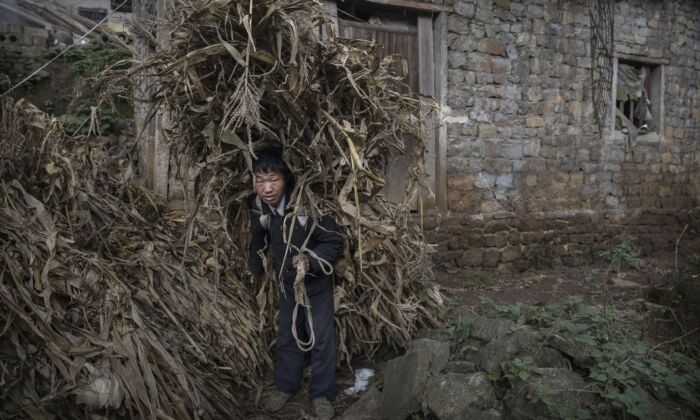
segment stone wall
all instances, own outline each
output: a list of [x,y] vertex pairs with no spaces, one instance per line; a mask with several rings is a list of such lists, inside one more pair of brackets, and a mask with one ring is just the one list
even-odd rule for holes
[[14,61],[21,57],[40,57],[46,44],[49,35],[47,29],[19,23],[0,22],[0,60]]
[[668,247],[675,239],[692,209],[700,206],[700,31],[700,1],[654,1],[632,0],[615,2],[615,51],[625,57],[654,61],[662,73],[663,110],[659,130],[632,140],[620,132],[608,128],[600,136],[594,117],[591,88],[590,23],[588,1],[534,0],[455,0],[448,16],[448,106],[443,110],[448,132],[447,158],[448,210],[438,218],[426,220],[430,237],[438,246],[437,262],[447,265],[493,267],[505,264],[523,266],[542,255],[576,265],[598,250],[606,249],[623,235],[632,235],[646,252]]

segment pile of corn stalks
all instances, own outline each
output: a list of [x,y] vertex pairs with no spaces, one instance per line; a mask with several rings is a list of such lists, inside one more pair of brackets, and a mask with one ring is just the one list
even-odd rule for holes
[[[0,264],[0,378],[0,417],[43,418],[59,412],[65,418],[80,418],[87,410],[111,411],[132,417],[186,418],[206,414],[235,413],[237,387],[254,388],[269,357],[252,295],[233,270],[222,269],[242,263],[235,261],[241,253],[211,219],[200,231],[207,234],[184,240],[187,224],[183,215],[164,213],[164,207],[146,191],[129,183],[130,169],[123,156],[124,144],[113,148],[82,138],[67,139],[58,125],[28,103],[3,100],[0,118],[0,200],[0,246],[3,260]],[[74,397],[81,405],[70,402]]]
[[[421,196],[423,142],[422,101],[396,92],[400,77],[392,73],[397,56],[379,60],[373,43],[319,37],[324,20],[322,6],[310,1],[276,1],[176,0],[167,25],[172,42],[125,73],[112,73],[100,83],[111,95],[119,91],[123,78],[153,77],[157,94],[150,100],[165,112],[162,125],[170,141],[172,155],[179,160],[191,210],[187,213],[168,212],[157,198],[131,183],[132,171],[126,145],[99,144],[92,138],[66,138],[56,123],[25,102],[2,104],[0,163],[0,245],[4,259],[0,267],[0,400],[0,417],[59,414],[81,418],[85,412],[141,417],[235,417],[239,393],[258,388],[270,361],[268,340],[272,335],[277,285],[273,280],[254,285],[246,267],[248,200],[251,193],[251,158],[259,146],[280,145],[297,181],[291,200],[297,211],[316,216],[330,213],[337,221],[347,242],[343,257],[336,264],[335,304],[339,360],[349,363],[355,354],[371,355],[382,344],[404,346],[418,327],[432,324],[442,297],[431,284],[431,268],[420,227],[410,216]],[[416,143],[403,204],[389,203],[381,193],[385,168],[391,153],[407,153],[404,138]]]
[[[348,244],[345,256],[337,266],[336,306],[341,360],[348,360],[356,353],[371,354],[381,342],[404,345],[418,325],[433,322],[431,313],[441,296],[428,286],[432,273],[420,226],[411,219],[411,209],[416,208],[425,176],[423,167],[424,131],[421,115],[425,105],[419,98],[399,93],[400,75],[395,75],[397,56],[379,59],[376,45],[365,41],[321,38],[321,27],[327,26],[323,6],[312,1],[178,0],[164,31],[170,34],[167,44],[145,62],[131,69],[127,77],[156,74],[157,93],[151,100],[165,111],[163,129],[167,131],[173,155],[181,158],[190,170],[184,170],[192,199],[198,212],[228,215],[230,236],[240,241],[240,249],[245,249],[248,209],[247,200],[251,193],[251,158],[258,146],[280,145],[297,181],[291,200],[297,212],[316,216],[330,213],[340,225]],[[384,173],[390,155],[411,152],[413,158],[403,203],[389,203],[381,193]],[[266,303],[271,304],[275,295],[273,287],[269,288]],[[408,152],[405,139],[413,140],[417,146]],[[230,267],[242,273],[246,266]]]

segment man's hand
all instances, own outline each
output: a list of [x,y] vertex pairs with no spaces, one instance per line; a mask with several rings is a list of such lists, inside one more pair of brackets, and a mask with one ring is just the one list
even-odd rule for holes
[[307,272],[309,271],[309,261],[307,256],[305,255],[294,255],[292,259],[292,263],[294,267],[298,270],[299,270],[299,265],[301,262],[304,271]]

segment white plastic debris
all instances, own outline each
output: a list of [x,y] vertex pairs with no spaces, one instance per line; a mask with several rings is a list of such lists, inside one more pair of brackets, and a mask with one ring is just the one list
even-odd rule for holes
[[371,377],[375,374],[373,369],[365,368],[357,369],[355,373],[355,385],[344,390],[345,395],[355,395],[367,389],[368,382]]

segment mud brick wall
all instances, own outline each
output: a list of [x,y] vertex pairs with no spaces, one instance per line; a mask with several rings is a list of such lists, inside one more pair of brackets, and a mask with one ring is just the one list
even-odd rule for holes
[[700,1],[654,1],[632,0],[615,2],[615,51],[623,57],[654,61],[661,73],[663,111],[657,131],[631,140],[620,132],[607,128],[600,137],[594,117],[591,87],[590,23],[588,1],[534,0],[454,0],[448,18],[447,107],[442,111],[448,132],[447,158],[448,208],[437,217],[427,218],[428,236],[437,246],[436,263],[472,267],[522,266],[543,253],[563,263],[578,264],[597,251],[608,248],[624,235],[634,236],[647,253],[670,246],[700,201]]

